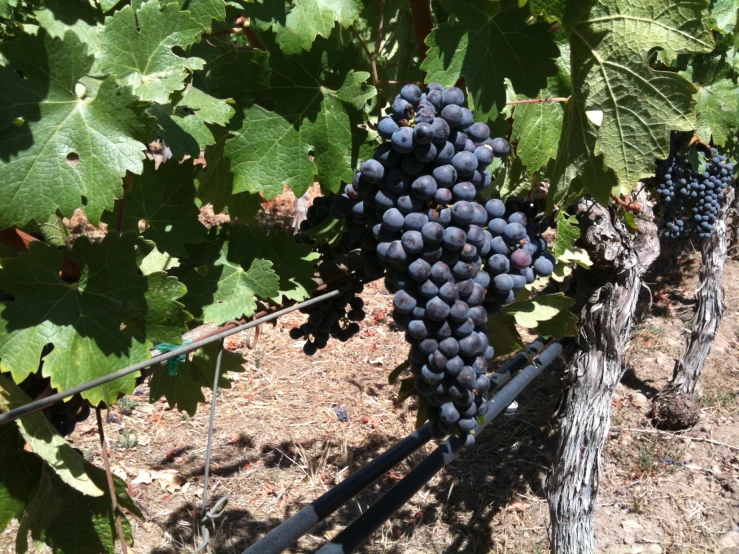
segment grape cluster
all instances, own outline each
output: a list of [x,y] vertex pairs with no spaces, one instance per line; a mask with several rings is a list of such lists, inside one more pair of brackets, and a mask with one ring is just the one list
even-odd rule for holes
[[540,235],[541,225],[533,221],[536,212],[523,213],[521,202],[492,200],[483,205],[477,202],[478,193],[486,189],[492,180],[487,168],[494,158],[506,156],[511,148],[504,138],[491,138],[487,124],[474,122],[472,114],[464,105],[464,94],[459,88],[430,84],[424,94],[416,85],[406,85],[392,105],[392,114],[380,120],[377,132],[387,141],[377,147],[373,160],[364,161],[348,192],[349,197],[356,193],[361,199],[351,210],[364,218],[375,240],[377,261],[386,269],[385,285],[394,295],[394,321],[406,331],[406,340],[411,344],[410,365],[418,392],[428,399],[427,413],[435,436],[444,436],[457,430],[467,444],[473,443],[476,418],[485,414],[489,408],[484,396],[491,384],[485,373],[494,354],[485,329],[489,315],[514,299],[515,293],[538,276],[548,276],[553,272],[554,258],[546,252],[547,243]]
[[711,149],[711,155],[705,157],[705,168],[703,172],[695,171],[691,166],[684,153],[676,149],[668,158],[658,164],[656,175],[657,192],[661,198],[656,208],[664,221],[664,236],[668,238],[678,238],[693,234],[702,239],[709,239],[724,198],[724,191],[732,180],[733,164],[729,163],[724,155],[719,155],[716,149]]
[[300,310],[303,313],[308,315],[306,322],[290,331],[291,338],[295,340],[307,339],[302,350],[308,355],[312,355],[326,346],[330,336],[344,343],[360,331],[357,322],[362,321],[366,315],[363,309],[364,301],[358,296],[363,290],[363,284],[355,283],[332,300],[321,302]]

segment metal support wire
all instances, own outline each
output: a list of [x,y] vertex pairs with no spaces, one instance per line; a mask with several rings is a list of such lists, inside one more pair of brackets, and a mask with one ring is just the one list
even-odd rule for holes
[[210,541],[210,533],[207,525],[208,521],[221,516],[228,500],[228,494],[217,501],[212,512],[207,511],[209,477],[216,406],[219,380],[221,376],[221,365],[224,349],[223,339],[221,339],[218,355],[216,360],[214,382],[213,382],[209,421],[204,472],[204,480],[202,498],[202,518],[200,527],[201,533],[201,542],[196,549],[193,554],[197,554],[206,548]]
[[[300,537],[309,532],[319,523],[362,490],[371,484],[430,440],[431,436],[429,426],[425,424],[353,474],[271,531],[241,554],[278,554],[293,545]],[[540,337],[527,346],[527,352],[521,352],[509,361],[494,374],[505,375],[510,379],[510,374],[524,367],[531,357],[540,353],[544,347],[544,339]]]
[[237,333],[277,319],[282,316],[305,307],[313,305],[338,296],[345,291],[341,288],[277,311],[246,323],[184,346],[156,356],[144,361],[131,365],[99,378],[61,392],[34,401],[4,413],[0,413],[0,425],[8,423],[35,412],[43,410],[70,397],[136,372],[140,371],[148,367],[194,351],[213,342],[219,341]]
[[[435,474],[456,457],[463,448],[463,443],[455,436],[451,436],[436,449],[431,454],[396,485],[331,541],[318,550],[316,554],[348,554],[354,551],[360,546],[401,507],[415,495]],[[476,426],[475,430],[476,436],[514,400],[519,393],[545,368],[561,354],[564,340],[560,339],[546,348],[535,362],[527,366],[518,374],[491,399],[491,406],[484,418],[483,423]]]

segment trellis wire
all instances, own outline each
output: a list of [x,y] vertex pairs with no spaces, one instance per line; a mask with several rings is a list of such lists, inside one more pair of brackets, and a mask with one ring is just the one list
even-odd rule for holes
[[[318,550],[315,554],[348,554],[354,551],[360,546],[401,507],[411,498],[440,470],[455,458],[463,448],[463,443],[454,435],[446,440],[424,460],[358,518],[328,543]],[[475,432],[476,436],[514,400],[519,393],[545,368],[562,353],[564,339],[560,339],[547,347],[535,362],[530,364],[514,377],[491,400],[492,405],[485,416],[483,423],[476,425]]]
[[[331,489],[275,528],[247,549],[243,554],[277,554],[292,546],[300,537],[309,532],[319,523],[357,494],[417,450],[432,438],[427,424],[421,427]],[[539,337],[523,351],[519,353],[491,376],[491,381],[504,383],[510,379],[510,374],[524,367],[532,356],[539,354],[544,349],[544,339]]]
[[70,397],[136,372],[140,371],[148,367],[194,351],[202,347],[240,332],[277,319],[282,316],[305,307],[313,305],[338,296],[344,292],[343,287],[317,297],[301,302],[230,329],[221,332],[179,348],[126,367],[104,376],[61,392],[39,399],[4,413],[0,413],[0,425],[8,423],[35,412],[45,409]]

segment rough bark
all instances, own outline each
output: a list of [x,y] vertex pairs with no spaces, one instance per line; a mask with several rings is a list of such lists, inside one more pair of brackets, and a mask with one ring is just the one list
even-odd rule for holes
[[[596,552],[593,522],[599,483],[601,454],[609,430],[611,397],[624,372],[622,357],[630,335],[643,275],[659,254],[657,231],[648,209],[637,218],[640,230],[636,235],[630,233],[613,208],[605,208],[590,201],[584,201],[580,206],[583,245],[588,251],[595,265],[589,271],[579,271],[576,276],[581,308],[581,330],[569,350],[570,362],[567,391],[560,410],[560,426],[557,447],[547,482],[547,492],[552,530],[551,535],[551,553],[556,554],[587,554]],[[635,198],[645,207],[644,198]]]
[[734,192],[735,195],[733,205],[729,212],[729,216],[727,226],[729,255],[734,259],[739,260],[739,190]]
[[308,200],[308,193],[306,190],[306,193],[300,197],[295,199],[294,204],[295,214],[292,222],[293,232],[297,234],[300,230],[300,224],[307,218]]
[[679,391],[692,395],[718,330],[725,310],[723,284],[724,266],[728,251],[727,234],[727,215],[733,203],[735,191],[729,190],[725,205],[720,211],[715,224],[715,229],[710,238],[703,243],[701,251],[702,262],[699,275],[699,286],[696,294],[697,310],[692,322],[692,330],[688,338],[683,358],[676,361],[672,379],[665,388],[674,391]]

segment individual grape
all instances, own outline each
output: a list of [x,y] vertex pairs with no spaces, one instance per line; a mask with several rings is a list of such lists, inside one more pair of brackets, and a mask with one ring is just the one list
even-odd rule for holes
[[501,138],[496,138],[492,140],[491,146],[495,157],[503,157],[507,156],[510,150],[510,144],[505,139]]
[[393,208],[396,204],[398,199],[398,195],[388,190],[382,189],[378,190],[374,197],[376,203],[376,207],[381,210],[387,210]]
[[[438,165],[442,165],[449,164],[455,154],[454,146],[448,141],[436,144],[437,152],[436,156],[434,159],[434,163]],[[456,177],[456,172],[453,181]]]
[[[424,241],[422,235],[419,231],[406,231],[402,236],[401,242],[404,249],[410,254],[416,254],[422,251],[424,245]],[[391,211],[387,211],[383,217],[383,218]]]
[[442,300],[438,296],[429,300],[426,305],[426,312],[429,318],[435,321],[442,321],[446,319],[449,313],[450,307]]
[[448,362],[447,358],[438,348],[428,355],[427,360],[428,365],[432,368],[438,370],[443,370]]
[[426,298],[432,298],[437,295],[439,290],[436,284],[432,280],[428,279],[428,280],[420,284],[418,290],[420,295]]
[[526,237],[526,229],[520,224],[515,222],[507,224],[503,232],[502,236],[505,241],[511,244],[516,243],[522,240]]
[[522,249],[520,249],[513,252],[510,257],[510,264],[512,268],[520,270],[527,268],[531,265],[532,261],[531,254],[526,251]]
[[431,207],[427,214],[429,221],[438,223],[444,227],[447,227],[451,222],[451,208],[445,208],[438,210]]
[[486,145],[475,148],[474,154],[477,159],[478,163],[478,167],[486,167],[492,163],[493,159],[493,153],[492,148]]
[[474,212],[472,206],[469,202],[463,201],[458,201],[453,205],[452,210],[452,216],[453,220],[462,225],[470,223],[474,215]]
[[438,153],[436,144],[431,143],[429,144],[420,144],[414,149],[413,154],[417,160],[424,163],[428,163],[432,161],[436,158]]
[[454,321],[464,321],[467,319],[470,307],[463,301],[458,300],[453,303],[450,309],[449,318]]
[[510,268],[509,258],[502,254],[495,254],[489,258],[487,267],[489,272],[494,275],[498,275],[505,274],[509,272]]
[[434,137],[433,142],[437,143],[441,143],[446,142],[449,136],[450,130],[448,123],[443,119],[439,117],[435,117],[432,124],[434,131]]
[[435,129],[430,123],[422,122],[421,123],[417,123],[413,131],[415,143],[421,145],[425,145],[430,144],[435,136]]
[[493,277],[493,282],[494,290],[498,293],[504,294],[510,292],[513,288],[513,280],[509,274],[500,274]]
[[[442,242],[445,248],[454,251],[461,250],[465,243],[466,239],[466,235],[462,229],[455,227],[447,227],[444,231]],[[455,207],[459,204],[458,202]]]
[[438,261],[432,265],[432,267],[429,278],[434,282],[440,285],[448,282],[448,281],[451,276],[451,272],[449,267],[446,263]]
[[471,152],[463,151],[454,155],[451,163],[458,175],[462,177],[471,176],[476,169],[477,169],[478,163],[477,157]]
[[391,108],[393,119],[400,121],[409,119],[412,111],[412,106],[409,102],[402,98],[396,97],[393,103]]
[[459,294],[456,285],[452,282],[447,282],[440,286],[438,290],[438,297],[448,304],[451,305],[459,298]]
[[[387,189],[396,195],[400,195],[408,193],[410,191],[412,180],[402,171],[398,169],[393,169],[388,172],[385,182]],[[382,191],[378,191],[379,194]]]
[[398,152],[402,154],[410,152],[414,149],[415,145],[413,134],[413,129],[409,127],[401,127],[394,132],[391,139],[393,148]]
[[430,355],[435,352],[438,348],[438,343],[435,339],[431,338],[426,338],[419,342],[418,346],[420,351],[426,355]]
[[462,200],[471,202],[475,199],[477,192],[475,188],[471,183],[467,182],[461,182],[454,185],[452,189],[453,199],[456,201]]
[[469,127],[468,134],[472,140],[476,143],[481,143],[485,141],[490,135],[490,130],[488,126],[484,123],[475,123]]
[[400,96],[409,103],[413,105],[417,104],[421,99],[422,95],[422,91],[417,85],[413,84],[407,84],[401,89]]
[[401,242],[396,240],[392,242],[388,248],[386,256],[388,260],[392,263],[396,265],[400,265],[404,264],[407,260],[407,254],[402,246]]
[[488,288],[490,284],[491,280],[489,273],[482,271],[478,271],[476,275],[472,278],[473,282],[479,285],[484,289]]
[[455,151],[459,151],[463,149],[466,143],[468,137],[464,132],[457,130],[452,130],[450,133],[449,141],[454,147]]
[[433,176],[427,175],[423,175],[414,181],[411,186],[411,193],[419,199],[426,200],[433,197],[437,189],[437,183]]
[[553,271],[553,265],[551,261],[544,257],[540,257],[535,260],[533,268],[537,275],[543,277],[547,277],[551,275]]
[[417,259],[409,265],[408,269],[408,273],[411,278],[416,281],[425,281],[429,277],[431,268],[430,264],[422,259]]
[[382,217],[382,222],[384,227],[391,231],[400,231],[403,227],[405,219],[402,213],[396,208],[392,208],[386,211],[385,211]]
[[441,111],[441,117],[446,120],[450,127],[455,127],[459,125],[462,121],[463,115],[461,107],[455,104],[447,104]]
[[395,131],[399,128],[398,125],[392,117],[386,116],[381,119],[378,124],[377,128],[378,132],[383,139],[390,139]]
[[463,338],[468,336],[473,333],[474,329],[474,323],[469,318],[461,322],[453,322],[452,325],[453,333],[456,337]]
[[428,92],[426,96],[426,100],[433,105],[434,109],[438,111],[442,108],[443,104],[443,98],[441,90],[433,90]]
[[506,212],[506,208],[504,203],[500,200],[496,199],[491,199],[485,204],[485,208],[487,212],[491,218],[503,218]]
[[[441,341],[438,346],[439,350],[448,358],[452,358],[458,354],[459,350],[459,344],[456,338],[450,337]],[[449,308],[446,304],[442,304],[446,307],[448,313]]]
[[425,106],[422,109],[419,105],[419,108],[416,112],[414,118],[417,123],[433,123],[436,116],[435,114],[435,110]]
[[445,206],[452,202],[454,198],[454,196],[451,190],[447,188],[438,188],[434,195],[434,200],[439,204]]
[[394,306],[397,311],[402,314],[407,314],[411,313],[416,306],[418,301],[414,298],[404,290],[400,290],[395,293],[393,298]]
[[464,94],[462,90],[456,87],[450,87],[443,90],[442,94],[443,102],[445,106],[452,104],[455,104],[459,106],[463,106],[464,102]]
[[444,380],[445,374],[443,371],[437,372],[433,372],[428,366],[424,365],[422,368],[422,377],[424,381],[430,384],[437,384]]
[[463,130],[468,129],[474,122],[474,117],[471,111],[466,108],[462,108],[462,119],[458,127]]
[[443,404],[439,408],[439,413],[440,421],[449,424],[454,424],[458,422],[460,418],[459,413],[456,408],[452,402],[448,402]]
[[364,180],[370,183],[379,183],[384,178],[385,170],[384,166],[376,160],[372,159],[364,162],[361,167],[361,175]]
[[397,206],[401,213],[406,214],[417,211],[421,209],[423,205],[423,201],[415,196],[410,194],[406,194],[398,197]]

